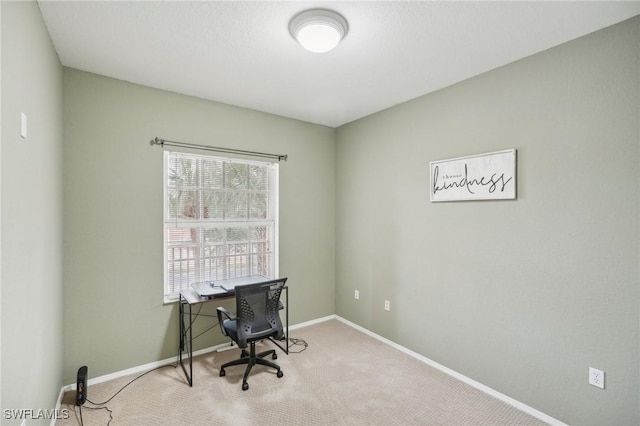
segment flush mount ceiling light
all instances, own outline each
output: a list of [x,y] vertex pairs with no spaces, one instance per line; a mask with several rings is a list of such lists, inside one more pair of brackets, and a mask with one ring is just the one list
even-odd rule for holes
[[345,36],[347,32],[347,22],[342,16],[335,12],[329,10],[319,9],[314,9],[303,12],[295,16],[290,22],[289,29],[291,34],[304,48],[313,52],[320,53],[326,52],[332,50]]

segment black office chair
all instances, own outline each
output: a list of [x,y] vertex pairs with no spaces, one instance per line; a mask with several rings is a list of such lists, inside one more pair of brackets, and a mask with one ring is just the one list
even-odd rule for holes
[[[283,329],[279,314],[280,305],[280,296],[287,279],[287,277],[262,283],[237,286],[235,290],[236,300],[236,317],[222,307],[217,307],[217,314],[222,333],[235,341],[242,350],[240,358],[223,364],[220,368],[220,376],[225,376],[225,368],[236,365],[247,364],[243,379],[242,389],[246,391],[249,387],[247,380],[252,368],[256,363],[277,369],[277,378],[283,377],[283,373],[278,365],[263,358],[271,355],[273,360],[278,358],[274,349],[262,352],[258,354],[255,353],[255,342],[270,338],[282,339],[284,335]],[[245,350],[249,344],[250,352]]]

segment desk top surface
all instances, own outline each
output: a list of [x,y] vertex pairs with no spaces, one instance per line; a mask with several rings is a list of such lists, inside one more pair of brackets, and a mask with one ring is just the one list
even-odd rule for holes
[[[210,281],[195,283],[187,289],[181,291],[180,294],[185,301],[190,304],[200,303],[215,299],[221,299],[235,296],[235,286],[242,285],[253,284],[272,280],[275,278],[270,278],[260,275],[251,275],[253,276],[242,277],[223,280]],[[198,291],[194,290],[193,286],[207,291],[200,291],[200,293],[206,293],[208,296],[201,297]]]

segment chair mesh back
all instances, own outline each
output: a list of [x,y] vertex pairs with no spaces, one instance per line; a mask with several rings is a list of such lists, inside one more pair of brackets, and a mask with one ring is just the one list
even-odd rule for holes
[[236,299],[237,331],[239,340],[245,341],[274,335],[280,337],[283,335],[282,326],[279,314],[279,304],[281,293],[287,278],[284,278],[257,284],[245,285],[236,287]]

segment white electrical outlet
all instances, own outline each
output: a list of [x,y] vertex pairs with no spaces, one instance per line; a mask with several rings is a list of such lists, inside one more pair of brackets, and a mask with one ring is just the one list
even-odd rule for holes
[[385,301],[384,308],[386,311],[390,311],[390,301],[386,300]]
[[589,384],[599,388],[604,389],[605,375],[604,371],[603,371],[590,367],[589,370]]
[[359,300],[359,290],[355,290],[354,293],[354,298],[355,300]]

